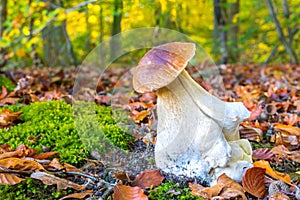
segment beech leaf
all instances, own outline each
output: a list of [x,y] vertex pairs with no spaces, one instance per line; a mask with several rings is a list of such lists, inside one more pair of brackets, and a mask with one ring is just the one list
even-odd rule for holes
[[34,172],[36,173],[32,173],[30,177],[41,181],[45,184],[48,185],[52,185],[57,184],[57,189],[59,190],[63,189],[72,188],[76,190],[81,190],[85,188],[85,186],[76,184],[76,183],[69,181],[65,179],[62,179],[53,175],[45,173],[46,172]]
[[255,159],[263,160],[267,160],[271,159],[274,155],[272,151],[272,149],[268,148],[259,148],[254,150],[253,149],[252,157]]
[[9,173],[0,173],[0,184],[3,185],[14,185],[19,183],[25,180],[25,179],[19,177],[13,174]]
[[236,198],[240,196],[243,200],[247,200],[246,196],[245,195],[243,187],[240,184],[233,180],[224,173],[218,177],[217,182],[218,183],[223,185],[223,187],[222,191],[220,195],[221,197],[230,198]]
[[275,130],[277,129],[278,130],[291,135],[295,135],[300,136],[300,128],[298,127],[293,126],[289,125],[278,124],[274,126]]
[[58,200],[71,199],[82,199],[93,194],[92,191],[88,190],[90,191],[86,191],[81,193],[74,193],[61,198]]
[[246,191],[254,196],[259,198],[263,198],[266,196],[267,192],[266,188],[264,184],[264,175],[266,170],[262,168],[257,167],[253,167],[253,168],[248,169],[242,178],[242,183],[243,187]]
[[134,187],[122,185],[118,185],[114,186],[114,200],[148,200],[148,197],[144,194],[142,189],[139,187]]
[[219,183],[214,185],[210,187],[203,187],[203,186],[199,184],[195,184],[189,183],[189,186],[191,190],[191,194],[197,196],[199,196],[206,199],[211,199],[213,197],[218,196],[221,191],[223,188],[223,184],[219,184]]
[[259,160],[261,161],[257,161],[252,164],[256,167],[259,167],[265,169],[266,169],[266,174],[267,174],[276,179],[278,179],[284,181],[286,183],[291,184],[291,179],[289,175],[287,174],[286,174],[279,172],[273,170],[270,166],[268,162],[264,160]]
[[134,179],[133,183],[133,186],[138,186],[144,189],[151,187],[151,186],[156,187],[160,185],[164,179],[164,178],[159,170],[146,170],[142,172]]
[[5,167],[9,169],[17,170],[30,171],[37,171],[44,170],[44,168],[42,165],[35,161],[31,160],[24,159],[12,157],[11,158],[7,158],[3,159],[0,160],[0,166]]

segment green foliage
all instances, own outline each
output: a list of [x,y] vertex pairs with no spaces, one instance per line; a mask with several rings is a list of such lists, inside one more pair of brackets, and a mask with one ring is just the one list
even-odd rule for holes
[[13,91],[15,87],[14,83],[9,79],[3,75],[1,73],[0,75],[0,91],[2,90],[2,86],[3,86],[9,91]]
[[[39,102],[26,106],[14,105],[7,108],[13,111],[22,110],[23,112],[21,119],[25,122],[12,127],[10,130],[0,130],[0,143],[5,144],[10,144],[14,148],[21,144],[23,144],[42,151],[42,147],[46,147],[53,151],[58,151],[61,161],[76,164],[82,160],[82,157],[88,156],[88,150],[94,147],[99,149],[99,151],[106,147],[101,143],[104,141],[112,142],[114,144],[125,150],[128,148],[128,143],[132,140],[132,136],[125,133],[116,123],[111,114],[111,108],[96,105],[86,102],[81,104],[80,110],[77,109],[77,118],[76,122],[78,126],[76,127],[74,123],[74,116],[72,110],[72,106],[62,101],[52,101],[50,102]],[[90,140],[82,142],[85,138]]]
[[28,200],[37,199],[50,200],[54,198],[59,198],[64,196],[67,195],[67,191],[57,191],[57,189],[55,185],[51,186],[48,186],[41,183],[41,181],[29,178],[26,179],[26,180],[16,185],[0,185],[0,196],[2,200]]
[[201,200],[202,198],[194,196],[190,193],[190,189],[178,184],[171,181],[170,181],[163,183],[155,189],[150,191],[149,198],[151,200],[158,200],[156,199],[165,200]]

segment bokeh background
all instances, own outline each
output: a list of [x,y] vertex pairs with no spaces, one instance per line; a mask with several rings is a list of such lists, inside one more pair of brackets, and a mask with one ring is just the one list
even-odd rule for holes
[[[179,0],[95,0],[91,1],[73,0],[1,0],[0,11],[0,67],[10,68],[33,66],[76,66],[80,64],[88,53],[103,41],[120,32],[141,27],[161,27],[179,31],[187,35],[202,45],[217,63],[252,63],[256,64],[279,63],[298,63],[300,53],[300,0],[193,0],[189,1]],[[138,60],[140,56],[133,54],[126,61]],[[119,45],[123,45],[121,40]]]

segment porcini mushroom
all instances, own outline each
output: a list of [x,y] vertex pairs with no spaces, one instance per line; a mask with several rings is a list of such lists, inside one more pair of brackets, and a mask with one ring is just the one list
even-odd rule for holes
[[[209,93],[205,90],[191,78],[185,69],[190,59],[194,56],[196,48],[193,43],[174,42],[158,46],[153,48],[145,54],[134,71],[133,78],[133,87],[137,92],[142,93],[157,90],[158,97],[157,102],[157,113],[158,117],[157,138],[155,149],[155,159],[157,167],[167,172],[171,172],[177,175],[183,175],[191,177],[197,176],[205,179],[209,178],[210,173],[213,182],[217,177],[214,177],[221,173],[223,168],[230,177],[231,169],[242,168],[239,174],[234,174],[234,178],[239,181],[245,168],[251,166],[251,146],[247,140],[240,140],[238,130],[238,124],[245,119],[249,117],[250,113],[241,102],[224,102]],[[232,149],[239,152],[232,152]]]

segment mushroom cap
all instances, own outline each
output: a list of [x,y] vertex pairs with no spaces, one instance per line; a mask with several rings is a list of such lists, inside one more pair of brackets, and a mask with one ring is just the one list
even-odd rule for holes
[[159,89],[168,85],[183,71],[187,64],[190,59],[194,56],[196,48],[194,43],[173,42],[162,45],[153,48],[145,54],[138,64],[133,74],[133,86],[134,90],[140,93],[148,92]]

